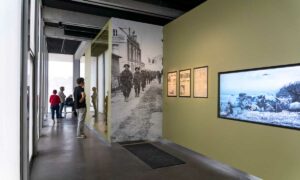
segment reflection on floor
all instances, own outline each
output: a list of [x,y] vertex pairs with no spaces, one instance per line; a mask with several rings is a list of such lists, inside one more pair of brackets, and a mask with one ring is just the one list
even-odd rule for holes
[[38,156],[34,159],[31,174],[31,180],[195,180],[199,179],[204,180],[223,180],[246,179],[256,179],[256,178],[245,174],[239,171],[206,158],[200,155],[174,144],[165,142],[157,142],[152,144],[186,162],[186,164],[156,169],[152,169],[120,145],[116,144],[108,145],[99,140],[94,132],[85,129],[88,139],[75,139],[76,129],[76,120],[70,118],[64,120],[60,123],[53,125],[50,120],[47,127],[43,128],[42,135],[39,141],[38,150]]
[[[105,117],[104,113],[98,113],[98,114],[95,118],[94,113],[94,108],[92,107],[90,107],[90,111],[86,113],[90,113],[90,116],[88,116],[92,118],[88,121],[88,127],[98,132],[100,136],[103,136],[103,139],[107,139],[107,125],[105,121]],[[65,117],[70,118],[72,118],[72,113],[68,112],[69,113],[65,113]]]
[[107,126],[105,122],[105,115],[101,113],[98,113],[98,116],[94,118],[94,128],[98,131],[105,135],[107,135]]

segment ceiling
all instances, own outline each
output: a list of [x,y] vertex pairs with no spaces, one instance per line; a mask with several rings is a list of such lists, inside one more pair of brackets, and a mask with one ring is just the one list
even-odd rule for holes
[[[89,14],[100,16],[109,17],[115,17],[120,18],[142,22],[160,25],[165,25],[177,17],[169,17],[157,16],[157,13],[146,11],[149,13],[144,13],[148,6],[160,8],[167,8],[171,11],[179,10],[182,14],[188,11],[206,1],[207,0],[126,0],[132,3],[126,7],[123,3],[118,6],[118,3],[113,3],[115,4],[109,6],[106,4],[113,4],[108,0],[43,0],[43,5],[49,7],[79,12]],[[145,9],[141,10],[141,9],[133,11],[135,5],[134,2],[140,3],[136,5],[142,5]],[[118,1],[121,2],[121,0]]]
[[45,22],[45,25],[49,27],[53,27],[63,29],[64,33],[64,35],[71,36],[86,38],[91,38],[91,39],[95,38],[98,33],[99,33],[101,29],[99,28],[90,28],[73,25],[63,24],[65,23],[59,23]]
[[109,18],[113,17],[131,20],[158,25],[165,25],[178,17],[188,11],[206,1],[207,0],[112,0],[42,0],[43,4],[43,19],[45,23],[45,33],[47,37],[48,52],[59,53],[74,54],[82,41],[90,40],[94,39]]
[[75,53],[79,46],[81,42],[82,41],[71,40],[55,38],[47,37],[47,44],[48,52],[51,53],[69,54],[75,54]]

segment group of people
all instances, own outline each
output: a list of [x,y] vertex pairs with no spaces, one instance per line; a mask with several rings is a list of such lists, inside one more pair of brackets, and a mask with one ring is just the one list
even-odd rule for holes
[[121,72],[120,77],[121,90],[122,90],[124,97],[124,101],[127,102],[128,102],[129,97],[132,87],[134,88],[135,92],[135,97],[139,97],[140,95],[140,90],[144,91],[145,88],[147,84],[150,84],[156,77],[158,80],[159,84],[161,83],[162,73],[163,72],[157,71],[151,71],[141,70],[140,72],[140,67],[135,67],[135,71],[134,74],[129,70],[130,66],[129,64],[125,64],[124,67],[125,69]]
[[[60,87],[60,90],[57,96],[57,90],[53,90],[53,94],[50,97],[51,111],[51,115],[53,122],[54,123],[55,123],[55,119],[54,118],[56,112],[56,115],[57,119],[62,118],[62,111],[65,105],[68,106],[72,106],[72,111],[73,109],[78,120],[77,131],[77,138],[86,138],[86,136],[84,133],[84,122],[87,110],[86,109],[86,95],[84,91],[84,78],[78,78],[76,81],[77,85],[74,89],[73,95],[74,97],[74,101],[71,94],[67,99],[64,93],[64,87]],[[97,100],[97,91],[96,87],[92,87],[93,93],[91,97],[92,99],[92,103],[94,107],[95,111],[95,115],[93,116],[96,116],[97,112],[97,108],[96,104]]]

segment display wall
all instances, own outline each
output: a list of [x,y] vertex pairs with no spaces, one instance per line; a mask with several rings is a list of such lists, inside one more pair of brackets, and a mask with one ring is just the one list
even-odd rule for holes
[[[163,36],[162,27],[154,25],[125,20],[114,18],[111,19],[112,31],[112,38],[111,89],[111,142],[117,142],[139,140],[158,140],[162,135],[162,72]],[[124,72],[126,63],[130,66],[127,72]]]
[[[223,1],[215,0],[208,1],[174,21],[164,27],[164,72],[170,72],[202,66],[208,66],[208,98],[195,98],[167,97],[167,84],[164,83],[163,124],[163,137],[214,159],[232,166],[264,179],[279,180],[285,179],[290,180],[298,180],[300,176],[300,158],[299,154],[300,146],[300,131],[277,127],[227,120],[218,118],[218,72],[222,72],[238,70],[298,63],[300,62],[300,53],[299,49],[300,39],[300,10],[299,12],[300,2],[295,0],[280,1],[268,0],[263,1],[257,0],[248,1],[232,0]],[[165,76],[163,81],[167,82]]]

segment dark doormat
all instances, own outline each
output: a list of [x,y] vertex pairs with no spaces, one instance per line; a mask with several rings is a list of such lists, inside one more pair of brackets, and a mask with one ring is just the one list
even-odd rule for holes
[[145,143],[147,141],[141,140],[137,140],[135,141],[130,141],[118,142],[119,144],[123,146],[126,145],[137,144],[141,143]]
[[185,164],[185,162],[156,147],[151,144],[147,143],[142,144],[128,145],[122,146],[125,148],[136,156],[147,164],[153,169],[171,166],[183,164]]

